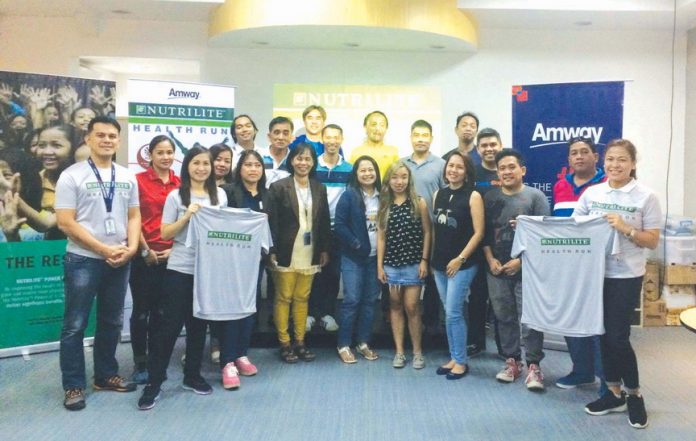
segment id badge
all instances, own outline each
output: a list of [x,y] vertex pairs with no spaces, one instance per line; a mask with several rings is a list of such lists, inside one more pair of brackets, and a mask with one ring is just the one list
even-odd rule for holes
[[303,233],[303,241],[305,246],[307,246],[311,245],[311,231],[310,231]]
[[111,236],[116,234],[116,227],[115,222],[113,218],[107,218],[105,221],[105,231],[107,236]]

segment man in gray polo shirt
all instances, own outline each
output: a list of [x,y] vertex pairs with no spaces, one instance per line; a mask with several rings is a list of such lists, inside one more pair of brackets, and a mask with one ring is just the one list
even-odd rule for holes
[[[433,154],[430,150],[432,139],[432,127],[426,120],[416,120],[411,127],[411,140],[413,151],[411,155],[401,159],[411,171],[417,194],[425,200],[432,220],[433,214],[432,200],[434,192],[445,186],[443,175],[445,160]],[[438,293],[432,275],[427,275],[425,282],[425,290],[423,300],[423,322],[426,327],[426,331],[434,331],[439,323],[440,306]]]
[[94,346],[94,390],[133,392],[137,387],[118,376],[118,364],[115,354],[122,327],[124,302],[129,276],[129,262],[138,249],[141,223],[137,180],[130,170],[112,162],[120,142],[120,124],[111,118],[100,116],[90,120],[85,141],[91,151],[87,160],[72,165],[61,173],[56,186],[55,208],[58,226],[68,237],[64,266],[65,311],[60,341],[60,365],[65,393],[64,407],[69,410],[82,410],[85,406],[86,377],[83,344],[84,333],[95,296],[97,300]]

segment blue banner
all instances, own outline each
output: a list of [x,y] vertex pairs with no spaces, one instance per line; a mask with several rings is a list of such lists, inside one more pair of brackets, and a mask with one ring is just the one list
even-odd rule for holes
[[601,157],[608,141],[622,137],[624,89],[624,82],[593,82],[591,83],[577,83],[513,86],[512,97],[513,147],[521,151],[526,160],[527,169],[525,183],[543,191],[551,202],[554,183],[572,170],[568,170],[567,141],[576,137],[587,137],[592,139],[597,146]]

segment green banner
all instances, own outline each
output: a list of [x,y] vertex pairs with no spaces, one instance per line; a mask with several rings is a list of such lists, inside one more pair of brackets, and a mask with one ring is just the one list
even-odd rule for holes
[[[62,325],[64,306],[63,275],[63,259],[67,241],[61,240],[41,241],[0,243],[0,264],[2,268],[0,272],[0,322],[4,328],[0,335],[0,349],[58,341]],[[94,332],[94,319],[92,318],[85,336],[92,336]]]

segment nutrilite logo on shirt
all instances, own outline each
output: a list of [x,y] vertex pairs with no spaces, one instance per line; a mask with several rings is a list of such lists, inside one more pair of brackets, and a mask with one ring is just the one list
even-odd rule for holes
[[622,211],[632,213],[638,209],[636,207],[632,207],[622,206],[617,204],[611,203],[612,204],[597,202],[592,202],[591,209],[597,209],[607,211]]
[[[89,182],[85,184],[86,189],[90,190],[95,189],[100,189],[102,188],[107,189],[111,187],[112,182],[104,182],[100,184],[99,182]],[[131,184],[127,182],[113,182],[115,189],[124,189],[128,190],[131,188]]]
[[220,239],[250,242],[252,239],[252,235],[232,232],[216,231],[208,231],[207,238]]
[[540,241],[542,246],[587,246],[591,245],[591,238],[541,238]]

